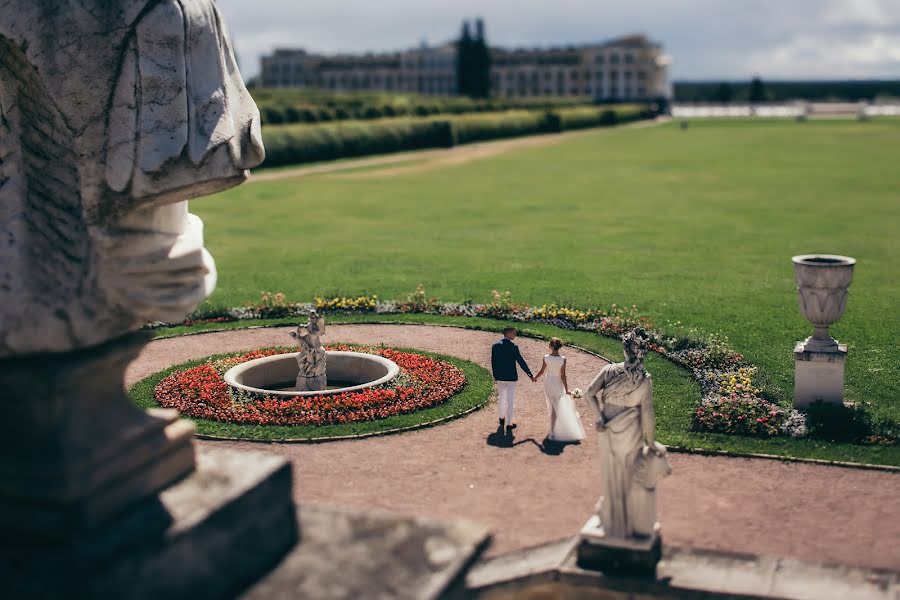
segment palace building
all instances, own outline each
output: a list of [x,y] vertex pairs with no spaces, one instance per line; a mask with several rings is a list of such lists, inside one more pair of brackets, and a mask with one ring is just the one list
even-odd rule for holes
[[[491,95],[508,98],[541,97],[588,97],[595,100],[645,100],[672,97],[669,75],[670,58],[664,53],[660,44],[650,41],[646,35],[632,35],[602,43],[552,48],[518,49],[491,47]],[[364,91],[404,92],[444,96],[458,94],[456,67],[457,48],[454,42],[437,46],[423,46],[396,53],[328,56],[308,53],[300,49],[279,49],[262,59],[261,84],[266,87],[309,87],[332,91]]]

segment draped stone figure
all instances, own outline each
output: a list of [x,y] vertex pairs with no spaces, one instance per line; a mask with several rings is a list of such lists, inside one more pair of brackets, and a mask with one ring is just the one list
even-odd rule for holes
[[210,293],[215,283],[215,267],[203,245],[202,222],[187,211],[187,200],[226,189],[243,181],[264,156],[258,111],[242,81],[223,25],[213,0],[0,0],[0,327],[0,358],[38,352],[59,352],[96,345],[156,320],[178,321]]
[[300,347],[297,359],[299,369],[296,381],[296,391],[321,391],[327,388],[326,367],[327,354],[321,342],[321,337],[325,331],[325,319],[312,310],[309,315],[308,322],[305,326],[300,326],[294,331],[290,332],[291,337],[297,341]]
[[149,338],[134,331],[149,321],[178,321],[213,291],[216,275],[213,261],[203,246],[202,221],[188,213],[187,201],[240,184],[264,157],[258,111],[242,81],[222,22],[213,0],[0,0],[0,393],[4,400],[4,417],[0,426],[0,537],[7,530],[61,537],[96,525],[135,502],[181,478],[193,469],[192,425],[168,410],[147,414],[130,403],[123,388],[123,370]]
[[605,537],[620,539],[650,539],[657,532],[655,490],[657,480],[671,472],[665,453],[665,447],[655,441],[655,417],[652,398],[652,378],[644,368],[643,359],[647,349],[648,339],[644,331],[638,328],[622,336],[626,360],[603,368],[587,389],[585,396],[596,414],[603,495],[598,504],[599,525]]

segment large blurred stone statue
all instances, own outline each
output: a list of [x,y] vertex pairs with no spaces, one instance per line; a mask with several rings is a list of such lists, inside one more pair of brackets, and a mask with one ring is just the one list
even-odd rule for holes
[[297,538],[290,466],[280,459],[244,455],[219,448],[193,449],[193,425],[169,410],[142,411],[131,403],[124,390],[124,369],[152,336],[136,330],[149,320],[179,320],[208,295],[216,282],[214,264],[203,247],[202,222],[187,212],[187,200],[237,185],[264,158],[258,112],[242,81],[213,0],[0,0],[0,395],[4,412],[0,424],[0,593],[12,598],[230,598],[280,559]]
[[590,385],[585,395],[597,418],[601,478],[603,489],[596,516],[589,521],[582,533],[582,544],[579,550],[579,559],[585,566],[602,568],[607,565],[644,570],[654,568],[659,558],[659,526],[656,520],[656,483],[671,472],[664,446],[655,441],[655,417],[652,395],[652,378],[643,366],[643,359],[648,349],[648,338],[643,329],[637,328],[622,336],[626,361],[605,366]]
[[60,537],[94,526],[194,469],[191,426],[168,410],[149,415],[133,406],[123,391],[123,371],[148,338],[133,331],[150,320],[179,320],[210,293],[215,283],[215,266],[203,246],[202,221],[187,212],[187,200],[235,186],[264,158],[258,112],[242,81],[221,20],[212,0],[0,0],[0,386],[5,410],[0,429],[0,538],[6,530]]
[[212,0],[0,0],[0,266],[0,357],[39,352],[56,352],[97,345],[154,320],[176,321],[185,315],[210,293],[215,283],[215,266],[203,247],[202,222],[187,212],[187,200],[237,185],[263,157],[258,111],[242,82],[221,21]]

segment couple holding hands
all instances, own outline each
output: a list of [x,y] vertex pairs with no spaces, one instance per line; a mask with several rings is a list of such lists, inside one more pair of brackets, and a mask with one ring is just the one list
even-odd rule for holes
[[534,376],[521,354],[518,347],[514,342],[517,332],[515,328],[509,327],[503,330],[503,337],[492,345],[491,360],[493,375],[497,383],[499,396],[498,401],[499,424],[509,436],[517,425],[513,422],[518,378],[518,364],[534,383],[544,377],[543,385],[549,416],[549,429],[548,440],[555,442],[577,442],[585,439],[585,433],[570,395],[566,375],[566,358],[558,353],[564,344],[557,338],[552,338],[549,343],[549,353],[544,356],[542,366],[538,373]]

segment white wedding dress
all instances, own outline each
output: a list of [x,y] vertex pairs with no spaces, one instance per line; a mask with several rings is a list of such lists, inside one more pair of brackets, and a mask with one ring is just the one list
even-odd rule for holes
[[566,393],[561,377],[562,368],[565,362],[565,357],[547,354],[544,358],[546,366],[546,374],[544,380],[544,390],[549,413],[556,415],[556,421],[549,434],[549,440],[559,442],[576,442],[585,439],[585,432],[583,428],[572,398]]

